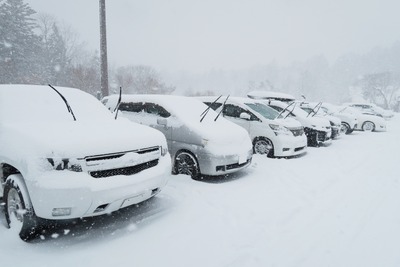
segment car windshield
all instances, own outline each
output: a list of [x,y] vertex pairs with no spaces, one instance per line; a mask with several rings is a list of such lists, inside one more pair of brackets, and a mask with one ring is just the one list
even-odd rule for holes
[[[15,85],[13,86],[5,86],[0,88],[0,97],[1,101],[0,110],[0,121],[5,123],[16,122],[40,122],[44,121],[51,122],[55,122],[74,121],[61,97],[49,87],[45,86],[33,86]],[[68,101],[76,117],[77,121],[87,121],[112,119],[110,112],[94,97],[78,89],[66,88],[59,87],[58,89]]]
[[[302,109],[306,112],[310,114],[311,116],[314,115],[314,111],[315,111],[313,108],[309,107],[303,107],[305,106],[301,107],[301,109]],[[327,112],[322,108],[319,109],[319,111],[317,107],[316,111],[317,109],[318,111],[317,110],[316,114],[321,115],[326,115]]]
[[272,120],[276,119],[279,115],[279,113],[275,110],[274,109],[262,104],[258,103],[247,103],[244,105],[246,105],[266,118]]

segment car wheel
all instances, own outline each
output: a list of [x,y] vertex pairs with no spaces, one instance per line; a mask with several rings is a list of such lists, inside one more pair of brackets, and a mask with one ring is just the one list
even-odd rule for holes
[[179,152],[175,158],[175,173],[178,174],[183,174],[191,176],[191,178],[196,179],[199,177],[200,173],[199,167],[196,159],[191,153],[187,152]]
[[375,130],[375,124],[373,122],[367,121],[363,123],[362,128],[363,131],[367,131],[371,132]]
[[349,134],[350,132],[350,128],[349,124],[348,124],[344,122],[342,122],[340,130],[341,135],[342,134]]
[[12,175],[7,178],[4,189],[3,198],[5,202],[5,215],[8,226],[11,230],[17,232],[22,240],[27,241],[35,237],[37,232],[37,218],[34,212],[28,196],[21,189],[18,184],[17,179],[19,175]]
[[267,155],[268,157],[272,157],[274,154],[274,150],[272,142],[268,139],[262,138],[256,138],[253,145],[253,152],[256,154]]

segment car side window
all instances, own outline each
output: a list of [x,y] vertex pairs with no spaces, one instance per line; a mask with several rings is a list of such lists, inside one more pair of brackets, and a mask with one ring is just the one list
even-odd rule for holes
[[214,102],[216,103],[208,102],[204,102],[205,104],[211,108],[211,109],[216,110],[222,105],[222,103]]
[[167,118],[171,116],[171,114],[166,110],[162,107],[154,103],[145,103],[144,106],[144,111],[147,113],[151,114],[165,118]]
[[227,104],[224,106],[223,115],[240,119],[240,114],[243,113],[250,115],[250,120],[253,121],[257,121],[258,119],[254,114],[240,107],[231,104]]
[[125,102],[121,102],[118,109],[121,111],[132,112],[139,113],[143,111],[144,109],[143,104],[141,103],[134,103],[130,102],[130,103]]

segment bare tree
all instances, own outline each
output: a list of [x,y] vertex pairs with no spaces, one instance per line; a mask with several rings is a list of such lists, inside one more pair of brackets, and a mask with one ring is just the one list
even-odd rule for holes
[[399,76],[393,73],[389,72],[383,72],[379,73],[374,73],[365,75],[361,78],[360,83],[363,95],[366,99],[371,101],[371,102],[381,106],[386,109],[388,109],[392,106],[393,98],[396,93],[400,88],[400,83]]
[[121,67],[116,70],[115,76],[115,83],[119,86],[123,87],[124,91],[129,93],[150,94],[168,94],[172,93],[175,89],[175,87],[166,85],[162,80],[160,74],[153,68],[149,66],[140,65],[134,66]]

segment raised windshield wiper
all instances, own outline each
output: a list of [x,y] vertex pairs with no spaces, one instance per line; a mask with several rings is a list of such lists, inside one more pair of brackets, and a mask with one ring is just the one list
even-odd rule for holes
[[230,95],[228,95],[224,102],[220,111],[214,120],[215,121],[216,121],[222,112],[227,101]]
[[200,122],[202,122],[205,117],[213,104],[215,104],[222,96],[221,94],[219,97],[206,108],[207,109],[203,111],[200,115],[201,117]]
[[116,107],[115,106],[114,112],[116,112],[115,117],[115,119],[117,119],[119,107],[121,102],[122,91],[122,87],[120,87],[119,97]]
[[71,114],[73,118],[75,122],[76,120],[76,118],[73,112],[71,107],[65,97],[57,90],[50,84],[47,85],[54,90],[62,99],[66,105],[67,107],[68,112],[71,113]]
[[283,114],[290,106],[294,104],[295,107],[295,102],[293,102],[291,103],[287,106],[278,114],[277,118]]
[[[296,103],[294,102],[291,103],[295,103],[293,106],[292,110],[289,112],[288,113],[284,118],[285,119],[291,114],[292,114],[293,111],[296,106]],[[290,105],[289,104],[289,106],[290,106]]]
[[[312,112],[315,113],[311,116],[315,116],[318,112],[322,105],[322,102],[320,102],[308,113],[307,118]],[[317,110],[314,109],[318,108],[317,109]]]

